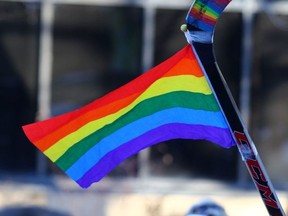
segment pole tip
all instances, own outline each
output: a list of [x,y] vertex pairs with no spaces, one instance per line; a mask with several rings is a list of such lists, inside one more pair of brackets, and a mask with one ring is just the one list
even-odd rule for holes
[[187,32],[187,24],[182,24],[180,28],[182,32]]

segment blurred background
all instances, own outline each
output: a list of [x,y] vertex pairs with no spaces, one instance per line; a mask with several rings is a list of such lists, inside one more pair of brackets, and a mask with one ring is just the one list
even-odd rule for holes
[[[192,1],[188,0],[32,0],[0,0],[0,7],[0,139],[0,215],[91,215],[184,216],[192,205],[202,199],[209,198],[213,199],[224,207],[229,215],[267,215],[266,210],[239,156],[237,148],[225,149],[204,141],[176,140],[158,144],[123,162],[104,179],[87,190],[82,190],[41,154],[36,149],[27,139],[22,131],[21,126],[38,120],[42,120],[83,106],[126,83],[169,57],[186,45],[186,39],[180,30]],[[288,36],[288,0],[233,0],[222,15],[217,25],[214,40],[216,58],[258,150],[269,175],[278,192],[279,197],[284,209],[288,210]]]

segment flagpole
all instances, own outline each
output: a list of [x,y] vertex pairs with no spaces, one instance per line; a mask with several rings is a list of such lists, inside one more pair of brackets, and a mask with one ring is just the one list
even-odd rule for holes
[[[284,212],[272,184],[262,162],[255,146],[247,130],[242,121],[237,107],[232,97],[229,89],[215,61],[214,60],[214,64],[203,61],[204,57],[198,57],[203,66],[211,85],[220,106],[225,116],[235,140],[243,161],[245,164],[250,174],[255,185],[258,190],[265,205],[270,215],[275,216],[285,216]],[[199,44],[192,44],[196,47],[196,51],[198,54],[200,49]]]
[[[205,43],[204,44],[203,37],[199,40],[199,35],[196,37],[190,36],[198,33],[196,32],[191,32],[188,25],[188,30],[185,34],[190,44],[196,55],[198,61],[205,75],[225,118],[230,128],[232,134],[234,138],[243,161],[245,164],[250,174],[255,185],[259,192],[269,214],[273,216],[286,216],[272,184],[262,162],[255,146],[243,122],[235,102],[215,59],[212,40]],[[207,39],[211,34],[211,32],[207,32]]]
[[230,128],[231,133],[234,139],[242,158],[263,201],[269,214],[273,216],[286,216],[272,184],[262,162],[255,146],[244,124],[239,111],[226,82],[217,64],[214,53],[213,44],[213,37],[216,23],[222,12],[231,0],[211,0],[207,1],[195,0],[189,10],[186,19],[187,24],[182,25],[181,29],[185,34],[187,40],[193,50],[212,90],[220,108]]

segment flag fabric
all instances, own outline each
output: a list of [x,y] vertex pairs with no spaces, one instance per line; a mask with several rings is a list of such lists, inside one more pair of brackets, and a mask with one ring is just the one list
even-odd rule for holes
[[225,8],[231,1],[232,0],[195,0],[195,1],[191,8],[187,17],[187,22],[195,27],[205,31],[213,31],[216,24],[217,20]]
[[24,132],[33,144],[83,188],[87,188],[93,183],[98,181],[125,159],[137,153],[141,150],[161,142],[173,139],[204,139],[226,148],[232,147],[235,143],[229,128],[218,104],[190,45],[186,47],[164,62],[123,86],[79,109],[50,119],[23,126]]

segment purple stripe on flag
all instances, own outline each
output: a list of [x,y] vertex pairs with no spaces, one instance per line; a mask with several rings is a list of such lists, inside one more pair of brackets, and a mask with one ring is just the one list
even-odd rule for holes
[[108,153],[96,164],[77,181],[77,182],[81,187],[85,188],[89,187],[92,183],[100,180],[124,160],[127,158],[143,149],[164,141],[180,138],[185,139],[204,139],[213,142],[217,143],[221,143],[222,147],[228,148],[236,144],[235,143],[231,143],[232,137],[229,129],[218,128],[216,127],[198,125],[178,124],[168,124],[152,130],[137,138],[119,146],[118,148]]

